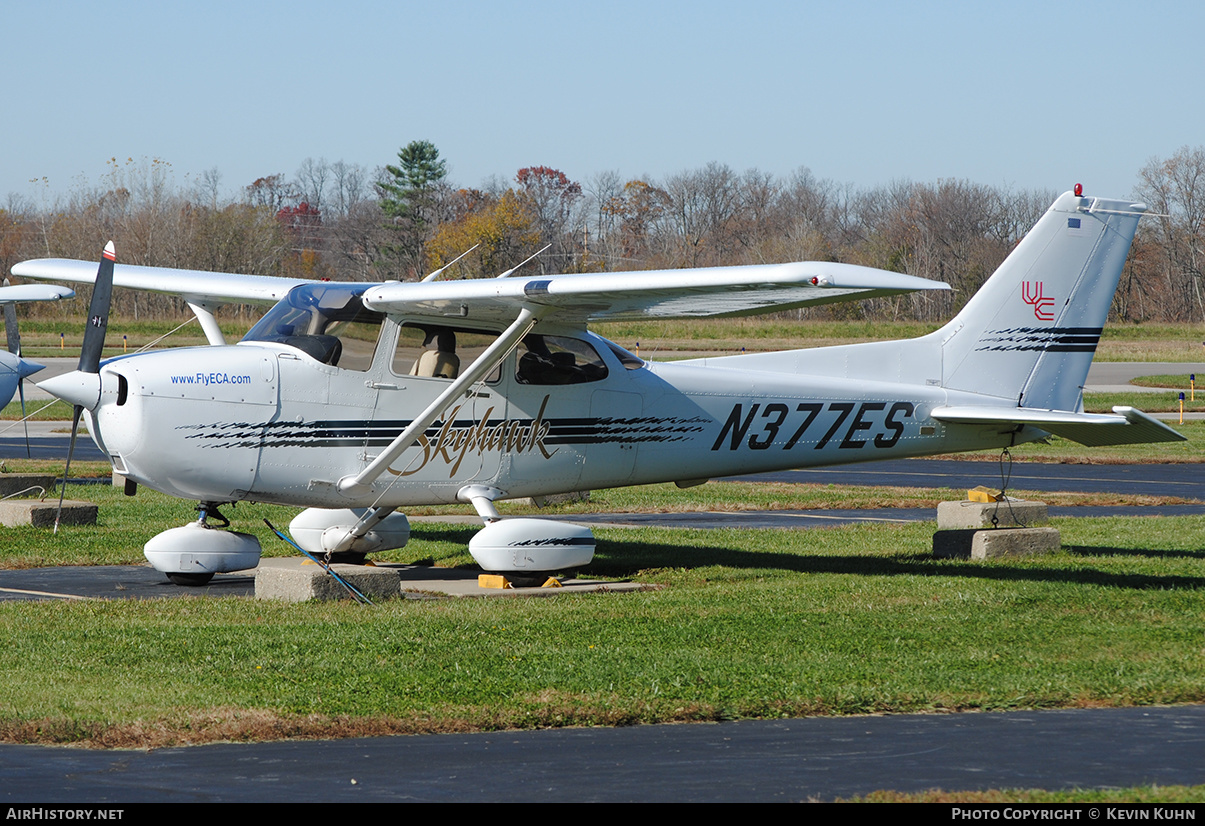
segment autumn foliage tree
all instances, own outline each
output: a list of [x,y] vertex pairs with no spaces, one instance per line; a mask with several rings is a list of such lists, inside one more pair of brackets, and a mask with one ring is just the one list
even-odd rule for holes
[[[946,281],[956,290],[791,311],[793,317],[905,318],[935,321],[949,317],[972,295],[1052,202],[1055,192],[986,186],[963,180],[897,181],[866,189],[819,178],[803,167],[785,178],[753,168],[739,173],[718,162],[664,177],[625,178],[618,172],[597,173],[584,188],[558,168],[525,166],[509,184],[494,176],[476,188],[448,186],[444,161],[431,143],[417,140],[400,150],[397,164],[377,170],[307,158],[294,176],[267,174],[223,197],[217,169],[177,188],[170,164],[160,160],[110,159],[108,172],[94,185],[78,181],[68,192],[52,193],[48,181],[32,200],[11,195],[0,215],[0,265],[38,256],[94,260],[105,241],[113,239],[123,263],[202,270],[370,281],[421,276],[477,244],[481,246],[444,277],[491,277],[519,264],[546,244],[552,244],[523,273],[658,269],[814,260],[851,262]],[[1205,318],[1205,147],[1184,148],[1167,158],[1156,158],[1140,171],[1136,196],[1151,207],[1141,224],[1113,304],[1114,319],[1196,321]],[[136,317],[176,316],[189,310],[172,296],[117,290],[114,313]],[[37,315],[82,312],[89,294],[85,285],[78,301],[23,308]]]
[[507,190],[499,199],[483,198],[456,221],[442,225],[428,245],[428,269],[433,270],[443,266],[477,244],[476,249],[444,277],[478,278],[496,276],[520,263],[541,248],[542,238],[536,220],[519,195],[513,190]]
[[538,260],[541,272],[573,271],[574,254],[573,232],[575,207],[582,197],[582,187],[559,170],[544,166],[520,168],[515,179],[518,186],[517,196],[525,210],[530,214],[544,246],[551,245],[551,249]]

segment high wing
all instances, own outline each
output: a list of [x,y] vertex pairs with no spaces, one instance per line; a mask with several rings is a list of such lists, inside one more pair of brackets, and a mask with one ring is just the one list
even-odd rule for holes
[[[567,322],[653,318],[736,316],[925,290],[949,290],[948,284],[856,265],[816,262],[694,269],[484,279],[365,285],[364,305],[372,310],[442,318],[457,316],[508,325],[522,307],[551,307],[557,320]],[[114,286],[177,295],[194,304],[211,309],[224,303],[275,303],[294,287],[317,282],[301,279],[244,275],[117,264],[114,275]],[[62,259],[38,259],[14,265],[12,274],[27,278],[91,283],[95,277],[95,263]]]
[[[227,303],[255,303],[274,304],[295,286],[314,282],[304,279],[244,275],[192,270],[116,264],[114,268],[114,286],[173,295],[209,305]],[[24,278],[92,284],[97,275],[95,262],[66,259],[37,259],[19,263],[12,267],[12,274]]]
[[0,287],[0,305],[30,302],[53,301],[74,297],[74,292],[68,288],[52,285],[30,284],[28,285],[17,285]]
[[550,307],[557,321],[573,322],[738,316],[924,290],[949,290],[948,284],[877,269],[836,263],[802,262],[795,263],[694,269],[563,275],[540,277],[418,283],[388,283],[370,288],[363,294],[364,305],[374,310],[438,316],[456,315],[498,322],[510,322],[519,307]]

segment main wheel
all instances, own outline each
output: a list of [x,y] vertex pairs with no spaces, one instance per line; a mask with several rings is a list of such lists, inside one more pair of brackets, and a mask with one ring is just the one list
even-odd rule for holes
[[192,587],[204,586],[210,582],[214,575],[213,571],[204,573],[167,573],[166,575],[171,582],[179,586]]
[[522,573],[512,572],[501,572],[500,575],[506,578],[513,588],[526,588],[541,587],[553,573],[549,572],[526,572]]

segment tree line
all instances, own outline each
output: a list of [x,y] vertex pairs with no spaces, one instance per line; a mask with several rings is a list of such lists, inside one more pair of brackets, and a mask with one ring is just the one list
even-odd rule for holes
[[[212,169],[186,185],[177,185],[170,164],[160,160],[113,160],[98,184],[78,183],[70,192],[53,194],[44,181],[39,196],[11,196],[0,212],[0,267],[35,257],[95,258],[105,240],[114,239],[123,263],[190,269],[354,281],[417,280],[444,266],[443,278],[489,278],[521,264],[531,274],[617,271],[823,260],[860,264],[948,282],[953,293],[890,298],[800,311],[799,316],[937,321],[947,318],[971,296],[1053,201],[1055,190],[1015,190],[952,179],[923,184],[904,180],[864,189],[817,177],[804,167],[785,177],[713,163],[657,179],[627,178],[611,170],[578,182],[554,167],[532,166],[469,188],[452,182],[437,148],[426,140],[402,146],[395,163],[373,170],[354,164],[307,159],[293,175],[268,174],[224,196],[220,172]],[[1113,305],[1113,318],[1128,321],[1205,321],[1201,274],[1205,245],[1205,147],[1184,148],[1167,159],[1154,158],[1139,172],[1135,195],[1153,214],[1142,221]],[[136,318],[173,316],[187,311],[173,298],[119,291],[115,311]],[[72,312],[65,308],[40,308],[41,313]]]

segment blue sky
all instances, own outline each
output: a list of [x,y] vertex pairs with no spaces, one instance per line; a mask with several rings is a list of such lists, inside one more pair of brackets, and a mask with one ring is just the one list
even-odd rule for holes
[[556,167],[580,182],[601,171],[658,178],[713,161],[785,175],[804,165],[817,176],[865,188],[899,179],[957,178],[997,186],[1064,190],[1081,180],[1090,194],[1126,196],[1146,162],[1205,142],[1200,90],[1205,60],[1200,44],[1205,3],[856,2],[691,2],[340,2],[52,2],[7,2],[0,9],[5,110],[0,196],[66,193],[79,181],[100,182],[110,157],[167,160],[179,185],[216,166],[229,193],[268,173],[293,174],[306,157],[376,166],[394,161],[399,147],[416,138],[434,141],[459,185],[477,186],[490,174],[510,179],[518,168],[538,164]]

